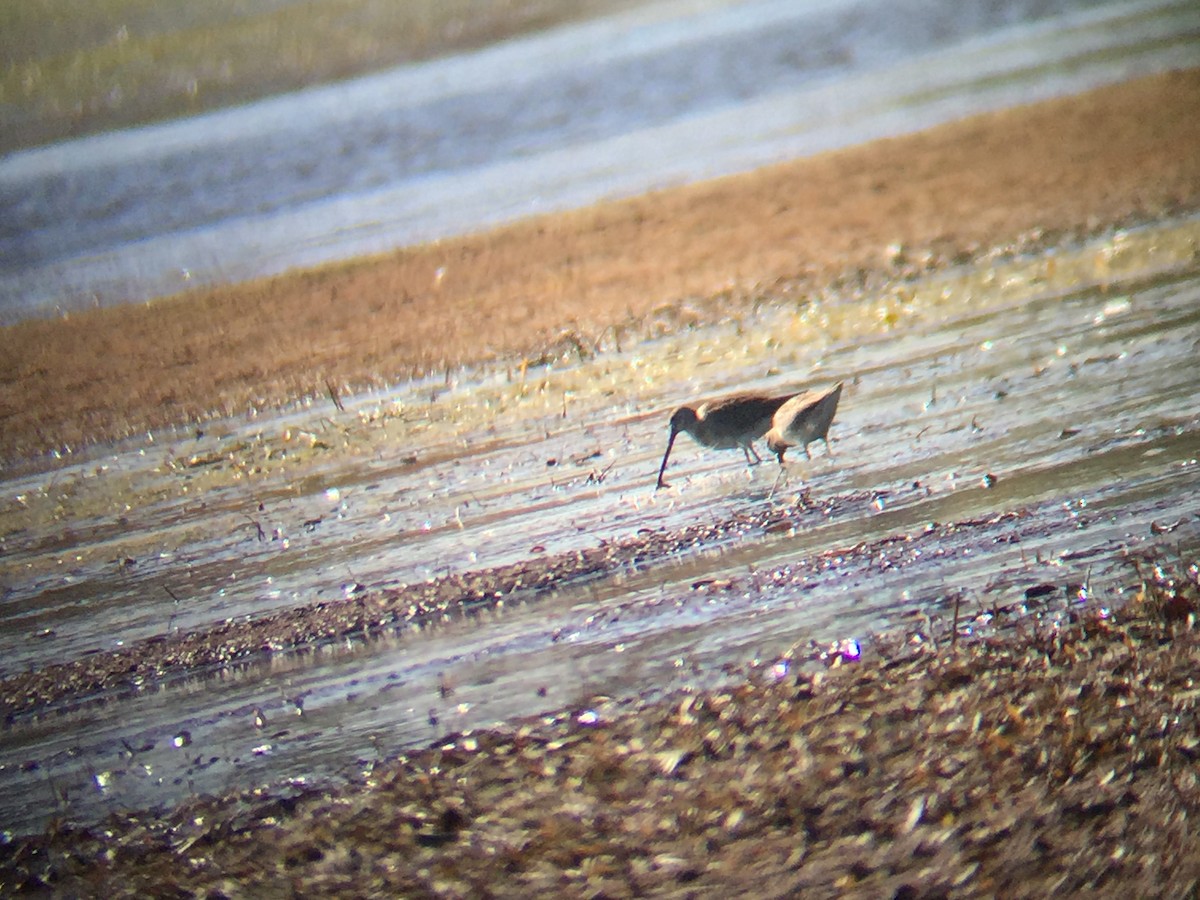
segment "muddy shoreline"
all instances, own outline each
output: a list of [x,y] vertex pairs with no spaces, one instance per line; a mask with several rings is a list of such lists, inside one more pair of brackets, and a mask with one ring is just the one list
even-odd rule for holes
[[[1002,569],[1003,595],[1025,601],[959,610],[956,595],[982,586],[943,578],[939,593],[912,599],[913,623],[854,650],[798,645],[778,659],[732,669],[720,687],[701,681],[662,700],[586,696],[568,709],[499,728],[447,734],[426,748],[364,760],[351,782],[305,779],[187,799],[174,808],[123,812],[99,825],[63,811],[41,836],[0,835],[0,887],[59,895],[272,894],[294,889],[363,896],[731,894],[754,882],[757,895],[1038,896],[1057,890],[1189,895],[1200,885],[1199,795],[1195,617],[1200,606],[1189,441],[1197,419],[1177,405],[1149,420],[1122,413],[1119,428],[1064,421],[1024,441],[1070,448],[1057,476],[1106,480],[1108,470],[1072,468],[1117,445],[1114,480],[1131,470],[1148,485],[1136,531],[1113,523],[1100,490],[1095,511],[1061,495],[1028,503],[978,485],[978,473],[955,462],[944,498],[966,501],[992,514],[877,527],[880,538],[837,540],[766,566],[706,571],[676,588],[692,598],[768,597],[783,584],[800,593],[831,573],[941,571],[941,558],[989,547],[1031,547],[1030,558]],[[1200,208],[1200,156],[1196,117],[1179,113],[1200,91],[1200,73],[1189,71],[745,176],[513,227],[490,235],[193,297],[4,329],[3,455],[49,475],[38,497],[18,498],[31,535],[72,509],[68,493],[119,475],[88,472],[54,487],[54,460],[29,454],[244,411],[448,366],[511,360],[518,373],[566,354],[603,356],[604,348],[742,315],[775,297],[871,296],[957,262],[983,264],[1033,251],[1064,268],[1071,240]],[[677,503],[703,511],[702,524],[647,528],[607,522],[622,537],[395,587],[356,587],[346,596],[189,630],[162,634],[5,678],[0,696],[8,730],[159,689],[341,642],[369,642],[509,606],[547,606],[557,588],[612,581],[795,536],[832,516],[853,528],[883,493],[821,486],[712,514],[726,481],[702,469],[698,452]],[[201,496],[207,481],[305,477],[323,439],[286,433],[215,453],[223,471],[168,448],[160,476]],[[480,295],[514,313],[519,340],[451,358],[455,337],[422,359],[379,333]],[[990,404],[1035,397],[1120,360],[1107,352],[1030,356],[1020,373],[978,386]],[[988,406],[937,407],[941,429],[988,434]],[[338,445],[356,460],[403,442],[379,410],[370,441]],[[667,504],[630,476],[619,490],[661,515]],[[470,276],[432,292],[428,272],[449,261]],[[550,260],[554,291],[530,283],[531,259]],[[874,435],[919,442],[921,423],[899,433],[863,416]],[[1131,367],[1116,369],[1112,383],[1158,393]],[[1092,560],[1110,569],[1104,595],[1085,590]],[[779,193],[811,188],[806,210],[779,209]],[[1048,564],[1034,548],[1057,528],[1067,535]],[[1085,264],[1120,261],[1116,236]],[[410,298],[404,312],[376,308],[382,295]],[[129,744],[120,764],[136,769],[143,748]],[[306,506],[269,500],[301,523]],[[331,289],[347,301],[344,319],[326,302]],[[1113,279],[1133,295],[1153,282]],[[513,306],[514,296],[546,296],[545,304]],[[1076,327],[1091,328],[1093,310],[1082,305]],[[241,322],[220,304],[256,309]],[[188,754],[227,753],[198,741]],[[304,492],[321,497],[327,489],[316,477]],[[116,519],[88,508],[103,530]],[[945,312],[927,307],[925,327]],[[1026,461],[1013,474],[1038,477]]]

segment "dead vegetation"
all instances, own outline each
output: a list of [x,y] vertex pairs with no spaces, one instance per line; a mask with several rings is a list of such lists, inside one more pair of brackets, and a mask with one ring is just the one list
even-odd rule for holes
[[1200,70],[1190,70],[942,126],[936,129],[732,177],[604,205],[369,259],[137,305],[13,325],[0,331],[0,457],[7,460],[326,394],[328,382],[348,391],[472,364],[536,357],[547,352],[589,353],[606,334],[617,344],[653,332],[665,308],[668,327],[679,327],[684,305],[708,316],[751,309],[763,287],[785,282],[796,297],[838,283],[904,277],[908,266],[941,266],[1030,234],[1078,234],[1200,208],[1200,118]]
[[1200,566],[1159,559],[1139,560],[1142,589],[1133,603],[1114,612],[1095,605],[1063,625],[962,642],[932,641],[917,632],[880,641],[863,663],[821,669],[770,663],[734,687],[673,697],[622,711],[598,703],[511,729],[451,735],[423,751],[368,767],[359,783],[332,789],[308,787],[286,796],[259,790],[192,802],[166,816],[129,812],[98,828],[61,827],[0,846],[0,885],[5,890],[112,896],[262,894],[302,885],[305,891],[348,896],[608,896],[745,894],[757,896],[1047,896],[1055,893],[1192,897],[1200,884],[1200,837],[1192,823],[1200,811],[1196,612],[1200,601]]

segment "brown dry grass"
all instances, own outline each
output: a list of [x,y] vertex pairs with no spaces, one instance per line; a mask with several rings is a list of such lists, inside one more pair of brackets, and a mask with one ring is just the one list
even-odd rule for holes
[[535,351],[566,325],[587,334],[690,296],[727,294],[730,305],[749,301],[755,286],[788,277],[815,288],[848,271],[886,268],[884,247],[895,241],[947,255],[1011,241],[1031,229],[1078,230],[1200,207],[1200,70],[1189,70],[990,115],[719,180],[526,221],[481,234],[408,249],[384,256],[136,305],[14,325],[0,332],[0,457],[14,457],[324,393],[325,379],[354,386],[381,384],[446,367]]

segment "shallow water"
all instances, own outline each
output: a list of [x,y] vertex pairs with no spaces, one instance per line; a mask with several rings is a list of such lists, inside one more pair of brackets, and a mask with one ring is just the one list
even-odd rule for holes
[[149,298],[215,281],[234,281],[474,230],[511,219],[704,178],[921,128],[964,115],[1074,92],[1170,68],[1200,65],[1200,8],[1190,0],[1142,0],[1104,4],[1066,0],[998,3],[988,0],[932,5],[910,0],[752,0],[673,0],[455,57],[168,124],[87,138],[0,158],[0,320]]
[[[1069,611],[1081,583],[1099,595],[1134,583],[1123,554],[1145,547],[1200,549],[1200,374],[1189,364],[1200,349],[1200,219],[1149,227],[1029,258],[989,262],[856,296],[770,301],[753,315],[522,373],[461,374],[358,399],[343,413],[326,404],[108,451],[9,478],[3,486],[2,676],[167,632],[460,571],[467,571],[768,508],[790,509],[806,485],[812,501],[785,530],[754,531],[603,577],[561,583],[555,593],[467,617],[453,616],[371,641],[351,640],[17,719],[0,732],[0,820],[9,831],[39,828],[58,812],[82,820],[236,786],[332,777],[452,731],[557,709],[606,709],[595,697],[635,698],[721,679],[725,667],[778,658],[794,647],[798,659],[928,616],[948,619],[956,596],[969,626],[986,624],[995,609],[1049,624]],[[653,490],[670,408],[681,400],[737,388],[809,388],[839,381],[847,386],[832,432],[833,454],[792,460],[785,483],[773,463],[747,469],[740,457],[677,441],[664,491]],[[1027,602],[1024,591],[1039,583],[1056,586],[1052,599]]]

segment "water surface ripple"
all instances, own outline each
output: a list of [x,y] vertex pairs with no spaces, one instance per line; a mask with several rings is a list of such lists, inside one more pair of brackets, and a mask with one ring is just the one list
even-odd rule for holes
[[478,51],[167,124],[86,138],[7,156],[0,167],[0,323],[34,314],[148,298],[215,281],[232,281],[460,233],[514,218],[734,171],[923,127],[971,113],[1054,96],[1169,68],[1200,65],[1200,8],[1187,0],[1140,0],[1099,5],[1081,0],[981,1],[931,5],[912,0],[826,0],[822,2],[675,0]]

